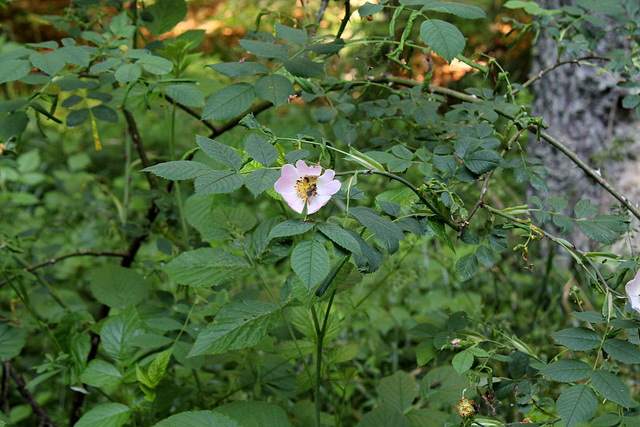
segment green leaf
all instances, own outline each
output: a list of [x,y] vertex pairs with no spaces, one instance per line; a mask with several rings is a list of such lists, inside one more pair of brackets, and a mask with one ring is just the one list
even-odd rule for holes
[[18,80],[28,75],[31,68],[28,60],[6,60],[4,61],[0,61],[0,84],[7,82],[12,81]]
[[170,348],[156,354],[147,371],[147,377],[152,385],[154,387],[158,385],[164,376],[174,348]]
[[575,351],[586,351],[598,347],[600,340],[600,336],[594,331],[590,329],[580,327],[578,328],[570,328],[559,331],[552,334],[552,337],[556,339],[560,344]]
[[479,175],[486,173],[498,167],[502,159],[502,158],[498,152],[491,150],[481,150],[473,153],[465,159],[464,163],[467,168],[473,172]]
[[476,275],[478,271],[478,260],[475,253],[470,253],[462,256],[456,263],[456,270],[461,281],[465,281],[470,279]]
[[112,308],[123,309],[130,305],[139,303],[146,298],[150,290],[150,283],[146,280],[137,272],[131,269],[112,264],[107,264],[95,270],[91,275],[91,279],[90,287],[93,295],[98,301]]
[[495,259],[493,253],[491,249],[484,245],[480,245],[476,250],[475,254],[478,261],[485,267],[490,268],[495,265]]
[[595,414],[598,404],[597,397],[590,387],[580,384],[565,389],[558,399],[556,405],[557,411],[564,422],[566,427],[571,427],[589,421]]
[[234,170],[239,171],[242,165],[242,156],[237,151],[230,147],[217,141],[211,139],[200,135],[196,135],[196,140],[197,144],[203,151],[206,154],[213,159]]
[[185,106],[199,108],[204,106],[204,94],[198,89],[192,86],[182,84],[180,85],[170,85],[165,88],[165,92],[176,102]]
[[583,199],[576,203],[574,207],[574,212],[577,219],[587,218],[597,213],[599,209],[597,205],[592,204],[589,199]]
[[327,275],[330,269],[330,259],[323,245],[315,240],[306,239],[297,244],[291,255],[291,265],[298,278],[310,289],[315,285],[321,282]]
[[611,356],[623,363],[637,364],[640,363],[640,351],[637,346],[629,342],[614,338],[612,339],[608,339],[604,342],[603,349]]
[[435,357],[437,353],[435,348],[433,344],[433,338],[421,341],[416,350],[416,354],[417,362],[418,366],[422,366],[429,362]]
[[273,189],[274,184],[280,176],[280,172],[270,169],[258,169],[246,176],[244,184],[251,192],[255,198],[259,194],[268,189]]
[[422,11],[427,10],[448,13],[467,19],[478,19],[485,18],[486,14],[481,8],[466,4],[455,2],[432,0],[401,0],[399,4],[408,5],[422,5]]
[[607,245],[615,243],[615,236],[613,232],[605,228],[601,225],[593,221],[579,221],[578,226],[583,233],[588,237],[600,243],[607,244]]
[[269,74],[269,69],[264,64],[250,61],[245,61],[243,62],[230,62],[215,64],[209,64],[207,66],[224,75],[231,77],[246,77],[261,74]]
[[447,320],[447,327],[451,332],[455,332],[460,331],[464,329],[468,326],[470,322],[467,313],[464,311],[459,311],[452,314]]
[[172,416],[154,425],[154,427],[245,427],[226,415],[204,410],[202,411],[193,411],[183,412]]
[[211,167],[198,162],[181,160],[179,161],[174,161],[157,164],[141,170],[141,172],[150,172],[164,179],[180,181],[181,180],[191,179],[212,171]]
[[333,242],[345,249],[355,254],[360,255],[362,253],[360,245],[356,239],[348,232],[343,228],[335,224],[324,222],[320,222],[316,224],[318,230]]
[[285,26],[277,22],[275,27],[276,31],[276,36],[279,38],[300,46],[305,46],[307,42],[308,38],[307,34],[304,30],[300,29],[296,29],[291,27]]
[[261,98],[272,102],[275,106],[277,108],[290,102],[289,96],[295,94],[295,89],[290,80],[283,76],[275,74],[277,75],[266,75],[259,78],[255,85],[255,94]]
[[39,69],[44,72],[50,76],[54,75],[63,69],[66,63],[59,51],[55,50],[48,52],[44,53],[34,52],[29,56],[29,58],[33,66]]
[[314,227],[314,222],[301,220],[302,219],[291,219],[278,224],[274,227],[271,230],[268,237],[268,240],[275,238],[282,237],[286,237],[303,234],[310,230]]
[[276,326],[280,317],[280,310],[277,306],[265,302],[249,300],[230,302],[222,308],[212,323],[208,324],[205,330],[199,334],[188,357],[211,354],[220,354],[232,350],[236,350],[250,347],[256,344]]
[[589,377],[593,369],[589,364],[578,360],[567,359],[565,360],[560,360],[552,363],[543,368],[539,373],[555,381],[564,382],[574,382],[583,380]]
[[457,372],[461,374],[469,370],[473,364],[474,358],[473,354],[467,350],[463,350],[455,355],[452,360],[452,365]]
[[401,229],[396,224],[385,218],[380,216],[378,212],[372,209],[361,206],[351,208],[350,214],[354,216],[359,222],[373,233],[377,239],[381,240],[390,253],[395,253],[399,248],[399,241],[404,239],[404,235]]
[[555,225],[559,227],[562,234],[567,235],[571,233],[574,229],[574,221],[569,217],[565,215],[560,214],[552,215],[552,220]]
[[250,271],[250,265],[242,258],[232,254],[221,248],[200,248],[195,250],[184,252],[170,262],[162,268],[169,276],[173,280],[178,283],[196,287],[204,286],[210,287],[219,285],[229,280],[242,276]]
[[289,60],[285,60],[283,63],[286,70],[293,75],[297,77],[308,78],[316,77],[322,75],[324,72],[324,62],[317,62],[304,58],[300,57],[296,57]]
[[212,95],[208,100],[204,108],[202,115],[203,120],[211,119],[214,120],[227,120],[243,114],[246,110],[250,108],[256,96],[253,85],[246,83],[237,83],[226,87]]
[[422,397],[431,404],[449,404],[458,400],[463,390],[469,386],[469,382],[467,376],[458,374],[452,366],[441,366],[429,370],[420,383],[420,392]]
[[339,52],[346,44],[343,39],[336,39],[331,42],[327,43],[322,43],[314,44],[307,46],[307,50],[308,49],[313,52],[324,55],[330,55]]
[[436,19],[430,19],[423,22],[420,29],[420,35],[424,43],[428,45],[436,53],[441,56],[449,62],[462,52],[465,46],[465,41],[463,36],[457,28],[453,25],[444,21]]
[[568,202],[567,200],[561,197],[550,197],[548,201],[555,211],[559,213],[563,211],[567,206]]
[[184,20],[187,14],[187,6],[185,0],[158,0],[146,8],[146,12],[150,13],[153,17],[153,20],[145,23],[146,28],[152,33],[156,35],[159,35],[169,31],[174,28],[177,24]]
[[389,405],[385,403],[382,403],[376,408],[365,414],[357,425],[357,427],[379,427],[383,426],[404,427],[411,427],[411,425],[406,417],[399,413]]
[[95,359],[90,361],[81,376],[81,380],[82,382],[94,387],[110,387],[119,384],[122,380],[122,375],[115,366],[103,360]]
[[144,333],[143,325],[133,305],[130,306],[115,316],[109,316],[103,325],[100,331],[101,342],[106,353],[113,358],[116,362],[121,363],[126,359],[132,356],[136,349],[130,340],[136,336]]
[[136,62],[137,65],[141,65],[144,70],[150,73],[157,75],[163,75],[169,73],[173,68],[173,63],[169,60],[165,58],[158,56],[152,55],[148,55],[143,57]]
[[27,114],[23,111],[16,111],[18,112],[11,113],[0,122],[0,136],[6,140],[18,135],[23,132],[26,128],[29,120]]
[[91,108],[91,112],[96,119],[107,122],[114,123],[118,123],[118,116],[115,110],[105,105],[99,105]]
[[199,176],[194,182],[196,195],[215,194],[220,194],[229,193],[238,189],[243,185],[243,177],[241,174],[229,170],[225,171],[213,171],[204,175]]
[[584,312],[571,312],[571,315],[575,317],[580,320],[590,323],[606,323],[606,320],[601,313],[590,311]]
[[237,421],[242,427],[291,427],[291,423],[288,418],[286,412],[278,406],[264,402],[258,401],[236,401],[217,407],[214,412],[223,414]]
[[245,142],[245,147],[247,154],[264,166],[267,167],[275,161],[276,161],[279,155],[278,150],[270,143],[258,135],[252,134],[247,139]]
[[0,325],[0,359],[7,361],[20,354],[21,351],[25,344],[26,331],[22,328],[14,326],[7,322],[2,322]]
[[130,408],[120,403],[106,403],[95,407],[83,415],[73,427],[119,427],[127,423],[130,417]]
[[142,73],[142,67],[137,64],[131,64],[125,63],[118,68],[115,73],[115,77],[118,82],[124,84],[135,81],[139,78]]
[[600,369],[595,371],[591,375],[591,382],[596,391],[606,399],[610,400],[626,408],[636,407],[637,403],[632,400],[629,388],[619,377],[609,372]]
[[617,216],[613,215],[598,215],[595,219],[596,223],[611,231],[616,232],[623,233],[629,231],[629,220],[622,217]]
[[366,18],[364,17],[370,16],[383,10],[383,5],[379,4],[374,4],[367,2],[366,3],[359,7],[358,12],[361,18]]
[[386,403],[395,409],[400,413],[404,413],[411,408],[411,405],[417,396],[417,387],[414,379],[408,374],[403,371],[396,371],[393,375],[382,378],[377,386],[379,401]]
[[250,40],[246,40],[244,39],[239,41],[240,45],[247,51],[254,55],[262,58],[284,60],[288,59],[288,55],[286,47],[260,41]]

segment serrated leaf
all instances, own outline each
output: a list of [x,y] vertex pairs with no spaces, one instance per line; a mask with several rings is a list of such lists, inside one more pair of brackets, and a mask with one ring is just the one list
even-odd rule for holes
[[279,406],[265,402],[257,401],[235,401],[216,408],[215,412],[223,414],[237,421],[242,427],[291,427],[291,423],[288,418],[286,412]]
[[282,237],[286,237],[303,234],[310,230],[314,227],[314,222],[301,220],[302,219],[292,219],[280,223],[273,227],[270,232],[268,238],[269,240],[275,238]]
[[478,271],[478,260],[475,253],[470,253],[462,256],[456,263],[456,270],[461,281],[465,281],[470,279],[476,275]]
[[606,319],[602,315],[601,313],[597,312],[589,311],[584,312],[571,312],[571,315],[575,317],[580,320],[590,323],[606,323]]
[[313,44],[306,47],[311,51],[319,54],[328,55],[333,54],[339,52],[346,44],[343,39],[336,39],[331,42],[327,43],[323,43]]
[[134,270],[116,265],[112,264],[107,264],[95,270],[90,277],[90,284],[91,292],[98,301],[112,308],[123,309],[130,305],[139,303],[146,298],[150,290],[150,283]]
[[213,159],[234,170],[239,171],[242,164],[242,156],[234,149],[224,144],[201,135],[196,135],[196,141],[198,146],[202,149],[205,154]]
[[225,415],[209,411],[204,410],[202,411],[190,411],[177,414],[163,420],[154,425],[154,427],[244,427],[233,419]]
[[462,3],[445,1],[431,0],[401,0],[399,4],[408,5],[423,5],[422,10],[425,10],[441,12],[452,14],[467,19],[478,19],[485,18],[486,16],[485,12],[479,7]]
[[418,366],[422,366],[429,362],[435,357],[437,353],[435,348],[433,344],[433,338],[421,341],[416,350],[416,357]]
[[595,414],[598,404],[597,397],[590,387],[581,384],[572,386],[564,390],[558,399],[556,405],[557,411],[564,422],[566,427],[571,427],[589,421]]
[[365,414],[357,425],[357,427],[378,427],[382,426],[405,427],[411,427],[411,425],[406,417],[401,414],[389,405],[385,403],[381,403],[378,407]]
[[141,65],[144,70],[150,73],[157,75],[163,75],[169,73],[173,68],[173,63],[169,60],[165,58],[158,56],[152,55],[148,55],[139,59],[136,63],[137,65]]
[[475,254],[478,261],[485,267],[490,268],[495,265],[495,260],[493,252],[491,249],[484,245],[480,245],[476,250]]
[[584,362],[577,360],[568,359],[564,360],[560,360],[552,363],[543,368],[539,373],[555,381],[566,382],[574,382],[583,380],[589,377],[593,370],[591,366]]
[[579,221],[578,226],[583,233],[588,237],[596,241],[607,245],[615,243],[615,236],[613,232],[605,228],[601,225],[593,221]]
[[269,74],[269,69],[264,64],[251,61],[244,61],[242,62],[230,62],[215,64],[209,64],[207,66],[224,75],[231,77],[246,77],[261,74]]
[[580,327],[578,328],[568,328],[551,334],[553,338],[557,340],[562,345],[575,351],[586,351],[598,347],[600,340],[600,336],[594,331],[590,329]]
[[30,73],[30,68],[29,61],[25,60],[6,60],[4,61],[0,61],[0,84],[7,82],[12,81],[18,80],[26,76]]
[[187,85],[182,84],[180,85],[170,85],[165,88],[165,92],[175,101],[178,103],[186,106],[199,108],[204,106],[204,94],[197,88]]
[[232,254],[221,248],[200,248],[192,251],[184,252],[170,262],[162,268],[169,276],[173,280],[178,283],[196,287],[204,286],[209,287],[216,286],[230,280],[241,276],[249,272],[250,267],[246,260],[238,256]]
[[122,375],[116,367],[106,361],[98,359],[91,360],[80,377],[82,382],[94,387],[110,387],[122,382]]
[[640,351],[637,346],[629,342],[614,338],[608,339],[604,342],[603,349],[611,356],[623,363],[637,364],[640,363]]
[[324,72],[324,63],[320,62],[316,62],[305,58],[300,57],[296,57],[289,60],[285,60],[283,63],[286,70],[293,75],[297,77],[308,78],[316,77],[322,75]]
[[203,110],[202,117],[203,120],[226,120],[237,117],[250,108],[256,96],[253,85],[246,83],[237,83],[226,87],[215,93],[209,98]]
[[460,374],[461,374],[469,370],[473,364],[474,358],[473,354],[469,350],[465,350],[456,354],[453,358],[451,363],[455,370]]
[[44,72],[50,76],[52,76],[59,72],[65,65],[65,60],[56,49],[45,53],[33,52],[29,57],[30,60],[33,66],[39,69]]
[[201,176],[197,177],[194,183],[196,195],[215,194],[225,194],[236,190],[243,185],[244,180],[242,175],[233,171],[227,171],[213,171]]
[[66,123],[68,127],[74,127],[79,125],[83,123],[88,119],[89,115],[89,109],[85,108],[84,108],[70,112],[66,119]]
[[164,179],[180,181],[181,180],[191,179],[212,171],[211,167],[195,161],[187,161],[181,160],[179,161],[174,161],[157,164],[153,166],[142,169],[141,172],[150,172]]
[[139,78],[142,73],[142,67],[137,64],[123,64],[117,69],[115,73],[115,77],[118,82],[123,84],[135,81]]
[[247,51],[256,56],[263,58],[284,60],[288,59],[288,55],[286,47],[260,41],[250,40],[246,40],[244,39],[239,41],[240,45]]
[[479,175],[486,173],[496,168],[502,160],[502,158],[498,152],[491,150],[481,150],[473,153],[465,159],[464,163],[467,168],[473,172]]
[[21,351],[25,344],[26,331],[23,328],[11,325],[7,322],[2,322],[0,325],[0,359],[9,360],[18,355]]
[[580,219],[583,218],[587,218],[594,215],[598,212],[598,206],[593,204],[587,199],[583,199],[576,203],[574,207],[574,211],[576,218]]
[[115,316],[109,316],[103,325],[100,331],[101,343],[106,353],[117,362],[121,363],[131,356],[135,353],[136,348],[131,341],[134,337],[144,333],[143,325],[133,305],[131,305]]
[[348,232],[340,226],[330,223],[324,223],[320,222],[316,224],[318,230],[332,241],[338,245],[357,255],[361,255],[361,249],[357,240]]
[[629,220],[622,217],[617,216],[613,215],[599,215],[595,217],[595,222],[605,228],[614,232],[623,233],[628,231],[630,222]]
[[383,10],[383,5],[379,4],[373,4],[369,2],[366,2],[366,3],[359,7],[358,12],[361,18],[366,18],[364,17],[370,16]]
[[596,391],[606,399],[610,400],[626,408],[635,407],[637,403],[632,400],[629,388],[619,377],[609,372],[600,369],[595,371],[591,375],[591,381]]
[[290,80],[283,76],[275,74],[277,75],[266,75],[259,78],[255,85],[255,94],[261,98],[272,102],[275,106],[277,108],[290,102],[289,97],[290,96],[295,94],[295,89]]
[[410,375],[402,371],[396,371],[393,375],[382,378],[379,383],[377,388],[380,401],[388,404],[402,414],[410,408],[412,403],[417,396],[417,389],[415,381]]
[[420,35],[424,43],[428,45],[436,53],[441,56],[449,62],[462,52],[465,46],[465,41],[463,36],[455,26],[447,22],[436,19],[428,19],[423,22],[420,29]]
[[270,169],[257,169],[246,176],[244,184],[251,192],[256,197],[265,190],[272,189],[275,183],[280,176],[280,172]]
[[96,119],[107,122],[112,123],[118,123],[118,116],[115,110],[105,105],[99,105],[91,108],[91,112]]
[[307,42],[308,36],[304,30],[300,29],[296,29],[291,27],[285,26],[277,22],[275,27],[276,31],[276,36],[279,38],[300,46],[305,46]]
[[441,403],[443,404],[453,402],[458,400],[463,390],[469,386],[469,382],[466,375],[458,374],[452,366],[440,366],[429,370],[420,382],[420,393],[423,398],[433,404]]
[[555,196],[556,197],[550,197],[548,201],[550,205],[554,208],[554,210],[558,213],[562,212],[567,206],[568,205],[568,201],[564,198]]
[[273,145],[263,138],[252,133],[245,142],[245,147],[247,154],[264,166],[267,167],[278,159],[279,153],[277,149]]
[[277,306],[265,302],[249,300],[242,300],[229,303],[223,307],[215,318],[197,338],[193,348],[189,354],[189,357],[200,355],[219,354],[232,350],[236,350],[250,347],[256,344],[276,326],[280,317],[280,310]]
[[6,140],[18,135],[23,132],[26,128],[28,124],[29,120],[27,114],[23,111],[18,111],[10,114],[6,117],[0,122],[0,136]]
[[120,403],[105,403],[97,406],[90,410],[82,416],[74,426],[75,427],[119,427],[127,423],[130,417],[130,408]]
[[351,208],[350,214],[354,216],[359,222],[373,233],[375,237],[382,241],[390,253],[395,253],[399,248],[399,241],[404,239],[404,235],[401,229],[396,224],[385,218],[380,216],[378,212],[372,209],[361,206]]
[[560,214],[552,215],[552,221],[555,225],[559,227],[562,234],[567,235],[571,233],[574,229],[574,221],[569,217],[565,215]]
[[185,0],[158,0],[146,8],[146,12],[150,13],[153,17],[153,20],[144,23],[145,26],[152,34],[159,35],[169,31],[186,18],[187,12],[187,6]]
[[297,244],[291,255],[291,265],[298,278],[310,289],[322,281],[328,275],[330,268],[330,259],[323,245],[315,240],[306,239]]

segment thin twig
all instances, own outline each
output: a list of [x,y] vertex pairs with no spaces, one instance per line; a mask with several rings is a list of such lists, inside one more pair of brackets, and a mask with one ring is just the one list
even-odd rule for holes
[[460,239],[464,229],[469,225],[469,222],[476,212],[481,205],[485,203],[484,201],[484,197],[488,189],[488,184],[492,176],[495,169],[487,173],[485,178],[484,183],[477,201],[473,207],[465,221],[461,225],[457,235],[457,239]]
[[[147,156],[143,146],[141,137],[134,117],[131,111],[127,109],[122,109],[124,114],[127,122],[128,130],[131,136],[137,151],[142,164],[144,168],[150,167],[151,164]],[[149,173],[145,175],[149,183],[151,189],[155,190],[158,189],[158,184],[154,174]]]
[[318,27],[319,27],[320,23],[322,20],[326,11],[327,5],[328,7],[329,0],[322,0],[321,3],[320,7],[316,15],[315,21],[315,25],[312,27],[311,31],[311,35],[314,36]]
[[15,370],[12,366],[9,361],[3,361],[2,364],[4,369],[15,382],[20,393],[27,401],[32,408],[39,420],[38,425],[48,427],[54,425],[48,415],[36,400],[31,393],[26,387],[26,384],[24,380]]
[[[597,56],[587,56],[579,58],[562,61],[558,61],[549,67],[539,72],[521,85],[524,87],[528,87],[535,82],[551,71],[561,66],[569,64],[577,64],[579,65],[583,62],[589,60],[597,60],[610,61],[610,59],[605,57]],[[518,89],[514,89],[511,94],[512,95],[518,93]]]
[[342,21],[338,31],[336,35],[336,39],[340,39],[343,33],[350,18],[351,12],[350,4],[350,0],[345,0],[345,15]]
[[[56,264],[58,262],[68,258],[82,256],[92,256],[97,257],[101,256],[116,257],[125,257],[127,253],[112,251],[99,251],[83,250],[79,250],[79,251],[67,253],[35,264],[33,264],[23,268],[23,271],[27,272],[31,272],[40,268],[47,266]],[[7,284],[9,280],[4,280],[0,282],[0,288]],[[16,276],[15,275],[11,277],[12,281]]]

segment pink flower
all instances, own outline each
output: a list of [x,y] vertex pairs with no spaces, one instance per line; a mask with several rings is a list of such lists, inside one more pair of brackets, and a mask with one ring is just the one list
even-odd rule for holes
[[451,345],[453,345],[455,347],[460,347],[460,344],[461,340],[456,338],[451,341]]
[[284,165],[281,170],[281,177],[275,182],[274,187],[275,191],[281,194],[286,203],[295,211],[299,213],[303,212],[305,205],[307,206],[307,214],[315,213],[330,200],[332,195],[336,193],[341,187],[340,181],[333,179],[335,175],[334,170],[326,169],[323,175],[321,166],[309,166],[302,160],[298,160],[295,167],[290,164]]
[[640,272],[639,270],[634,278],[626,284],[625,289],[629,302],[634,310],[640,312]]

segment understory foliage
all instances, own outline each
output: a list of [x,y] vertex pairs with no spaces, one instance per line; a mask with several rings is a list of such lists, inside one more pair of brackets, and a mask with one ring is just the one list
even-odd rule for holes
[[[460,2],[425,0],[334,2],[273,2],[279,8],[259,10],[245,37],[225,54],[232,62],[203,51],[204,30],[179,30],[188,13],[186,0],[126,1],[75,0],[57,16],[40,16],[41,25],[54,25],[64,38],[22,45],[6,40],[0,48],[0,269],[0,356],[3,366],[0,425],[153,426],[495,426],[506,424],[640,426],[637,401],[640,357],[638,313],[629,306],[624,285],[635,275],[638,207],[599,171],[562,144],[562,135],[547,134],[544,117],[532,117],[528,103],[537,80],[551,77],[553,68],[578,64],[617,76],[628,93],[621,105],[640,114],[639,75],[640,6],[636,0],[578,0],[576,5],[549,11],[530,1],[507,1],[510,49],[522,38],[547,33],[558,42],[557,63],[525,82],[516,82],[493,56],[466,48],[466,38],[488,21],[484,8]],[[592,185],[604,187],[617,201],[602,208],[596,200],[583,200],[572,206],[560,195],[548,196],[544,161],[527,154],[528,135],[565,153]],[[449,62],[473,67],[458,91],[431,85],[433,73]],[[604,31],[618,33],[627,40],[624,49],[594,51]],[[283,171],[300,178],[283,200],[284,175]],[[289,207],[296,196],[310,201],[301,215]],[[593,242],[578,248],[571,241],[579,232]],[[342,187],[325,197],[322,192],[332,178]],[[227,5],[230,18],[247,4]],[[327,179],[304,172],[322,170]]]

